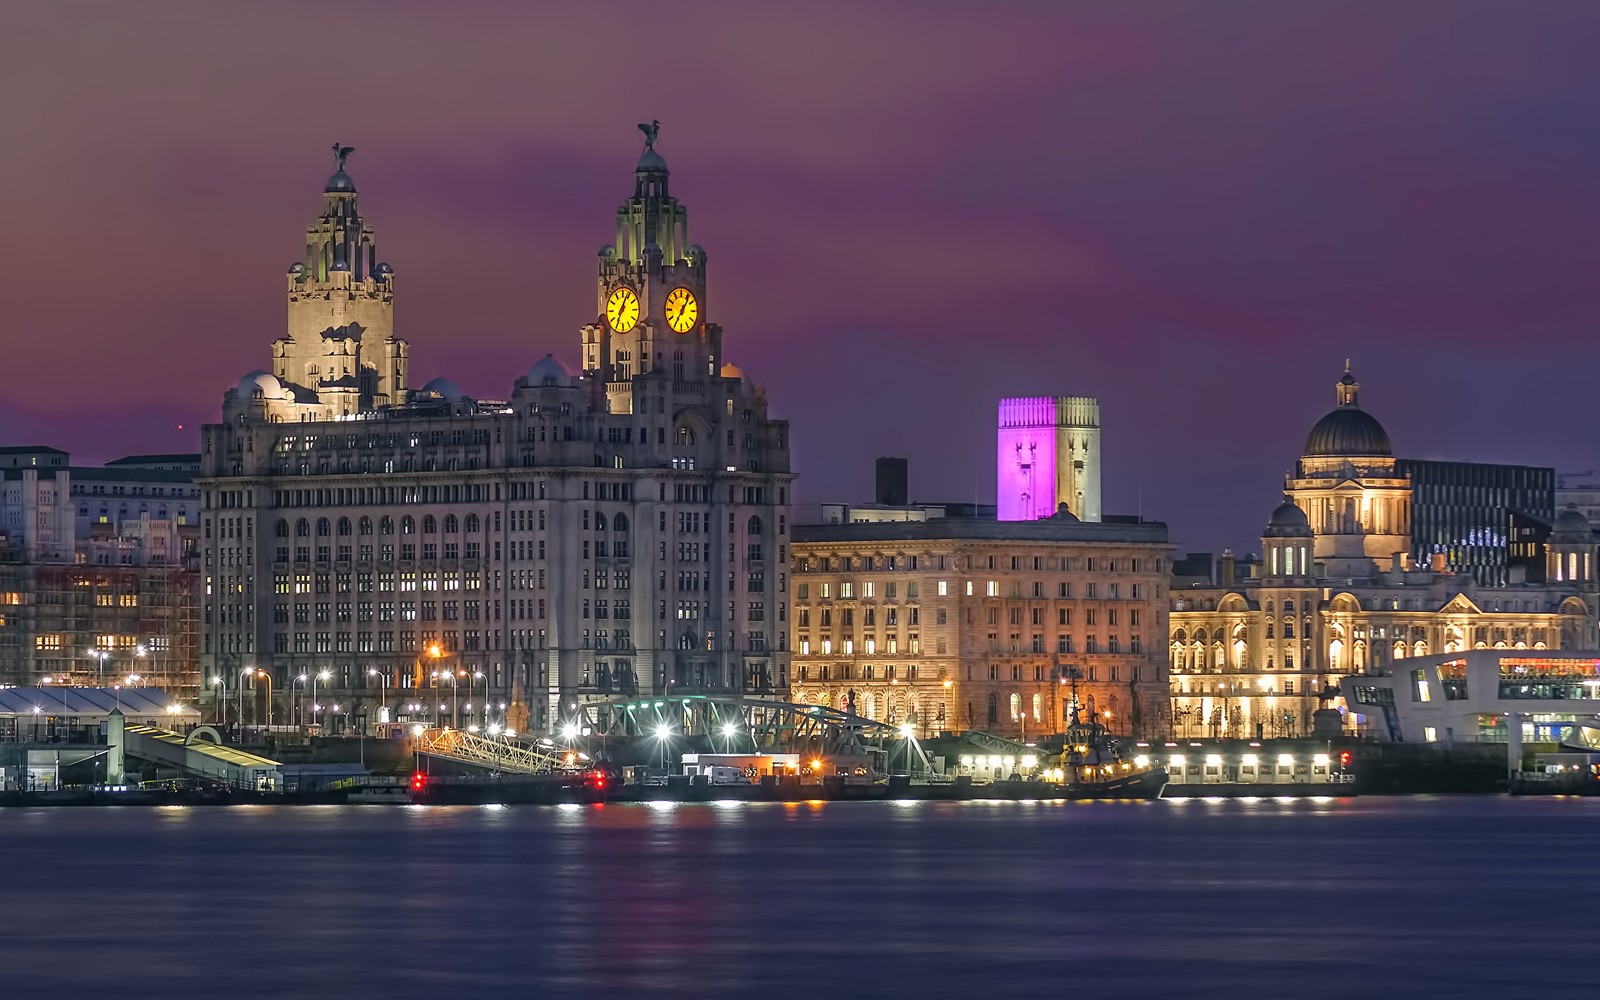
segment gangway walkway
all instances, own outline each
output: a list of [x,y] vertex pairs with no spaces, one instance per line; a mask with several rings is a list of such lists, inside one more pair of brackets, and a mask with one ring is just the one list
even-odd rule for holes
[[961,734],[963,739],[990,751],[1014,756],[1035,755],[1041,753],[1037,747],[978,730],[966,730]]
[[498,771],[528,774],[542,774],[571,769],[586,762],[588,758],[571,751],[533,747],[506,737],[484,737],[457,729],[444,728],[426,730],[412,737],[412,750],[435,757],[494,769]]
[[186,775],[213,780],[235,788],[269,790],[281,787],[282,779],[279,762],[205,739],[205,734],[216,735],[209,727],[202,727],[188,736],[153,726],[129,725],[124,728],[124,753],[128,756],[178,768]]

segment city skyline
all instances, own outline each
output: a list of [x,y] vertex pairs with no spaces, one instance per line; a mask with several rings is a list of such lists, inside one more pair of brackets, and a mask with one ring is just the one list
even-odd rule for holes
[[[897,7],[815,9],[814,19],[617,12],[646,23],[615,43],[630,58],[675,42],[695,53],[668,101],[583,72],[562,39],[604,34],[608,22],[587,11],[532,15],[486,6],[471,18],[473,44],[432,41],[424,7],[377,21],[362,82],[322,106],[290,59],[293,20],[229,11],[187,17],[176,3],[152,12],[111,10],[91,28],[44,9],[22,13],[10,73],[37,97],[13,123],[19,147],[42,151],[0,168],[10,189],[31,192],[7,249],[0,293],[11,306],[12,375],[0,394],[7,443],[55,444],[87,458],[194,449],[218,397],[283,322],[276,296],[335,137],[357,148],[350,165],[397,275],[397,332],[415,344],[416,384],[445,375],[474,395],[505,396],[513,375],[549,351],[575,366],[572,334],[591,317],[592,256],[637,147],[633,121],[663,119],[663,145],[717,272],[718,317],[740,344],[729,358],[770,389],[777,413],[793,422],[801,503],[869,497],[873,456],[906,455],[916,499],[993,499],[993,405],[1002,396],[1081,393],[1103,401],[1106,510],[1166,520],[1181,547],[1249,550],[1345,356],[1353,356],[1369,409],[1393,433],[1397,454],[1589,469],[1591,451],[1563,421],[1580,390],[1593,308],[1577,291],[1593,267],[1594,200],[1583,196],[1598,150],[1577,132],[1592,113],[1597,72],[1581,51],[1593,11],[1552,5],[1534,25],[1503,8],[1451,4],[1453,32],[1437,38],[1425,16],[1394,17],[1381,39],[1356,33],[1371,9],[1294,11],[1225,4],[1210,16],[1017,7],[998,14],[935,8],[898,33]],[[820,57],[750,63],[735,37],[810,36]],[[99,73],[45,86],[68,45],[98,55]],[[440,94],[406,72],[432,44],[435,68],[472,82]],[[64,350],[86,358],[68,395],[48,373]],[[1220,483],[1213,506],[1193,501],[1195,483]],[[133,50],[111,46],[121,31],[149,41]]]

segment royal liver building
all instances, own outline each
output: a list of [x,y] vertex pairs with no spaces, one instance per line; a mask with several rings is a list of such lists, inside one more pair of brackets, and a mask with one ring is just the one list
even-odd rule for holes
[[289,329],[273,346],[271,370],[251,372],[223,397],[223,421],[203,430],[204,677],[218,713],[246,721],[315,721],[336,732],[372,722],[504,722],[519,729],[551,730],[582,701],[645,694],[782,694],[788,685],[786,586],[790,470],[787,422],[770,419],[764,392],[724,359],[703,249],[688,242],[687,211],[673,196],[651,124],[629,196],[617,210],[614,242],[598,253],[596,317],[581,329],[583,370],[575,375],[552,356],[536,360],[503,401],[470,398],[444,377],[409,388],[407,343],[393,335],[394,270],[378,258],[375,231],[358,209],[356,186],[344,168],[350,148],[335,146],[339,164],[286,282]]

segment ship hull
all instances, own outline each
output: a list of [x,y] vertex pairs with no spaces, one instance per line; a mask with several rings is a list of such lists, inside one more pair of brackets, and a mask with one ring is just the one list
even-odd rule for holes
[[1065,787],[1065,796],[1070,799],[1120,799],[1147,800],[1160,798],[1168,782],[1168,773],[1161,767],[1129,774],[1115,776],[1099,781],[1082,781],[1069,783]]

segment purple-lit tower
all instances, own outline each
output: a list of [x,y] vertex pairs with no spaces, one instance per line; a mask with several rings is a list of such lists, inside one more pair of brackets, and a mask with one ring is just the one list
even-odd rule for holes
[[1034,520],[1055,515],[1063,503],[1081,521],[1101,521],[1100,468],[1100,428],[1098,400],[1087,397],[1024,397],[1003,399],[999,402],[997,460],[997,519],[1004,521]]

